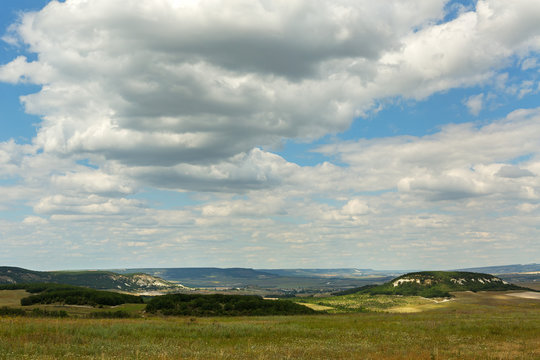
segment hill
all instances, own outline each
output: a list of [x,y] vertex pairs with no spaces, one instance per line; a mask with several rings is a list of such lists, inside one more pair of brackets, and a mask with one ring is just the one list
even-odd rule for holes
[[260,271],[281,276],[305,277],[328,278],[330,279],[335,278],[341,278],[345,279],[348,278],[365,279],[376,278],[378,279],[386,277],[391,278],[403,274],[405,271],[385,270],[362,269],[356,268],[341,268],[319,269],[308,269],[299,268],[295,269],[257,269]]
[[97,289],[112,289],[130,292],[135,292],[172,290],[184,287],[183,286],[172,283],[157,277],[141,273],[127,274],[119,274],[108,271],[49,271],[45,272],[28,270],[16,267],[0,267],[0,284],[41,283],[53,283],[87,287]]
[[384,284],[376,286],[370,286],[353,289],[335,295],[342,295],[354,293],[376,295],[401,295],[431,297],[451,297],[450,292],[459,291],[495,291],[518,290],[531,290],[513,284],[509,284],[497,277],[489,274],[469,272],[453,271],[426,271],[410,273],[398,277]]
[[248,268],[228,268],[203,267],[199,268],[146,268],[118,269],[112,270],[119,273],[143,273],[162,278],[169,281],[180,281],[185,284],[192,287],[227,286],[237,286],[245,283],[250,280],[261,280],[277,278],[277,275]]

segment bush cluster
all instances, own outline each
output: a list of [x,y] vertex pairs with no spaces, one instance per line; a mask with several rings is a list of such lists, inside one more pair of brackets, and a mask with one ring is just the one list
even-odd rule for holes
[[67,311],[59,310],[61,311],[51,310],[52,311],[36,308],[30,312],[24,311],[26,310],[16,308],[2,307],[0,310],[0,316],[20,316],[43,317],[68,317]]
[[315,311],[306,307],[287,300],[265,300],[259,296],[243,295],[225,295],[219,294],[211,295],[189,294],[170,294],[156,297],[149,301],[147,305],[146,312],[155,313],[159,312],[164,315],[203,316],[231,316],[274,315],[314,314]]
[[26,314],[26,312],[24,310],[15,308],[10,308],[5,306],[0,308],[0,316],[25,316]]
[[90,318],[113,319],[118,318],[130,318],[131,316],[128,312],[120,310],[117,311],[111,311],[93,312],[87,315]]
[[136,296],[89,289],[80,288],[82,289],[58,290],[44,291],[44,292],[21,299],[21,305],[24,306],[36,304],[46,304],[59,303],[71,305],[89,305],[94,306],[101,305],[114,306],[126,303],[143,303],[142,299]]
[[36,294],[25,298],[21,299],[21,305],[26,306],[36,304],[47,304],[60,303],[70,305],[87,305],[96,306],[101,305],[114,306],[126,303],[143,303],[143,299],[137,296],[118,293],[68,285],[49,283],[39,283],[37,284],[16,284],[0,286],[0,290],[12,290],[23,289],[31,293]]
[[31,316],[36,317],[68,317],[68,313],[66,311],[62,310],[48,310],[36,308],[34,308],[31,313]]

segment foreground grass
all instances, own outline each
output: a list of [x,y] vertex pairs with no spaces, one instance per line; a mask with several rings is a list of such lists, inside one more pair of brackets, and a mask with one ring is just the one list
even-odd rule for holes
[[[420,298],[408,299],[394,297],[362,299],[364,306],[374,300],[380,308],[395,309],[396,304],[400,306],[418,306],[426,311],[408,314],[392,313],[362,313],[292,316],[198,318],[190,317],[114,319],[89,319],[82,316],[81,309],[85,311],[95,310],[75,307],[67,319],[54,318],[0,317],[0,359],[227,359],[506,359],[540,359],[540,301],[513,297],[505,293],[457,293],[453,301],[431,305]],[[140,304],[127,304],[123,310],[142,315]],[[5,303],[14,303],[20,294],[4,294]],[[351,298],[345,298],[348,308],[354,304]]]
[[217,318],[149,318],[108,320],[72,319],[0,318],[0,359],[72,359],[179,359],[183,358],[216,359],[352,359],[540,359],[540,311],[532,306],[518,309],[504,309],[500,312],[472,311],[463,312],[456,308],[412,314],[372,313],[302,316]]

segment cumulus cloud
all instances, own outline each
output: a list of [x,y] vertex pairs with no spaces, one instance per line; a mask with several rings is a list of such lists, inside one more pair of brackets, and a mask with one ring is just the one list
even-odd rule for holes
[[84,193],[112,195],[126,195],[132,193],[133,189],[129,183],[134,181],[119,178],[119,176],[107,174],[99,171],[93,170],[95,171],[84,171],[67,173],[62,175],[54,175],[51,179],[52,184],[56,187],[65,191],[75,191],[79,193]]
[[500,168],[496,175],[507,178],[512,178],[531,177],[536,175],[532,173],[532,172],[526,169],[522,169],[517,166],[509,165],[505,165]]
[[[480,83],[493,75],[509,56],[539,49],[538,12],[530,10],[525,0],[516,5],[496,0],[479,1],[475,10],[460,12],[453,21],[437,23],[444,15],[445,1],[420,1],[404,4],[400,1],[377,3],[366,1],[278,1],[270,3],[259,1],[198,1],[194,2],[158,1],[70,1],[62,3],[54,1],[38,12],[24,14],[20,23],[12,28],[12,35],[40,57],[33,62],[21,56],[0,67],[0,79],[9,82],[27,81],[44,85],[42,91],[22,97],[27,112],[42,116],[43,120],[35,143],[46,152],[100,156],[130,166],[174,166],[180,164],[203,166],[220,163],[259,146],[275,145],[285,138],[312,138],[345,130],[355,117],[368,111],[377,99],[396,96],[422,98],[449,88]],[[479,111],[479,105],[471,103],[473,113]]]
[[340,160],[350,165],[349,170],[363,179],[355,185],[358,190],[369,191],[391,189],[396,189],[405,193],[415,193],[433,200],[449,200],[496,194],[502,195],[510,193],[518,197],[527,197],[538,192],[538,183],[534,175],[538,170],[538,162],[533,160],[525,161],[518,167],[511,164],[514,159],[528,157],[532,154],[538,154],[539,149],[537,140],[540,136],[540,109],[514,111],[505,118],[483,126],[476,126],[471,123],[444,126],[440,132],[422,137],[405,136],[368,140],[322,146],[319,150],[327,155],[339,156]]
[[126,199],[114,199],[106,198],[95,195],[91,195],[87,197],[69,197],[61,195],[56,195],[42,198],[34,207],[34,211],[39,214],[122,214],[127,215],[128,212],[131,212],[139,206],[140,202],[136,200]]
[[44,150],[61,153],[95,153],[127,164],[142,165],[218,162],[259,145],[278,143],[281,138],[314,137],[345,129],[353,119],[355,108],[365,106],[371,99],[352,100],[341,88],[345,65],[354,62],[367,62],[353,66],[362,72],[368,71],[384,51],[398,47],[401,35],[442,15],[443,1],[421,2],[407,8],[397,0],[385,4],[361,3],[343,0],[338,2],[280,1],[271,3],[255,1],[204,1],[187,4],[168,1],[72,1],[52,2],[39,12],[26,14],[13,30],[23,44],[39,55],[39,60],[29,62],[21,56],[0,68],[0,79],[11,82],[29,81],[44,85],[41,92],[23,97],[27,111],[42,116],[44,120],[36,141]]
[[241,193],[251,190],[279,186],[285,178],[294,173],[299,167],[277,155],[256,148],[246,153],[241,153],[217,163],[205,165],[193,164],[181,164],[166,167],[160,166],[142,166],[120,167],[119,171],[126,177],[134,179],[140,183],[163,189],[189,189],[195,191],[226,192],[236,192]]
[[[516,62],[524,72],[537,68],[536,54],[540,49],[540,8],[535,0],[479,0],[474,7],[451,6],[456,15],[446,22],[447,1],[395,0],[380,2],[351,0],[291,1],[66,0],[50,2],[42,11],[24,14],[3,39],[33,55],[19,56],[0,66],[0,82],[41,84],[40,91],[20,97],[27,112],[41,116],[38,132],[31,145],[20,145],[12,141],[0,143],[0,210],[8,211],[15,205],[31,208],[37,216],[28,216],[18,223],[1,220],[2,236],[20,240],[21,251],[37,229],[44,239],[74,238],[84,249],[58,242],[50,249],[69,255],[107,245],[112,255],[94,259],[106,263],[159,258],[163,251],[192,265],[216,261],[234,266],[239,256],[250,260],[250,249],[265,249],[265,254],[279,259],[286,248],[288,263],[321,266],[306,257],[342,259],[348,255],[339,249],[362,249],[361,260],[407,256],[406,249],[424,249],[424,255],[457,254],[467,239],[490,228],[490,243],[502,249],[520,236],[534,240],[540,198],[538,149],[540,109],[518,110],[492,123],[447,125],[431,135],[365,139],[323,145],[317,150],[340,163],[328,161],[312,166],[301,166],[271,152],[286,139],[311,140],[346,130],[355,119],[368,114],[389,98],[421,99],[455,88],[495,84],[495,90],[520,98],[537,91],[534,78],[516,84],[505,67]],[[174,209],[154,209],[135,197],[142,189],[199,193],[199,202],[178,204]],[[491,93],[482,89],[463,102],[474,116],[482,114]],[[482,213],[488,209],[502,209],[506,214],[495,224]],[[123,244],[137,248],[125,258]],[[523,240],[515,252],[534,244]]]

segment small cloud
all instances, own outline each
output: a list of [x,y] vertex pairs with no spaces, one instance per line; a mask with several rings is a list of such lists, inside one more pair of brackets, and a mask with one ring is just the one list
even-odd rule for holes
[[538,67],[537,60],[536,58],[526,58],[521,64],[521,69],[524,70],[534,69],[534,68]]
[[499,75],[495,77],[495,85],[497,89],[502,90],[506,88],[506,84],[508,81],[509,75],[508,73],[504,73]]
[[478,116],[481,111],[483,107],[484,94],[482,93],[480,94],[471,96],[465,100],[464,99],[464,104],[468,109],[471,114],[475,116]]
[[540,205],[538,204],[537,204],[524,203],[517,206],[518,211],[526,213],[529,213],[535,211]]
[[497,176],[507,178],[515,178],[528,177],[535,176],[532,172],[526,169],[522,169],[516,166],[508,165],[501,167],[499,171],[496,174]]
[[342,209],[344,214],[353,216],[358,215],[364,215],[368,213],[369,209],[367,205],[365,203],[358,199],[351,199]]
[[522,98],[533,91],[534,82],[529,80],[525,81],[523,81],[520,86],[518,97],[520,99]]
[[43,225],[48,224],[48,221],[45,219],[41,217],[35,216],[27,216],[22,222],[23,224],[30,225]]

